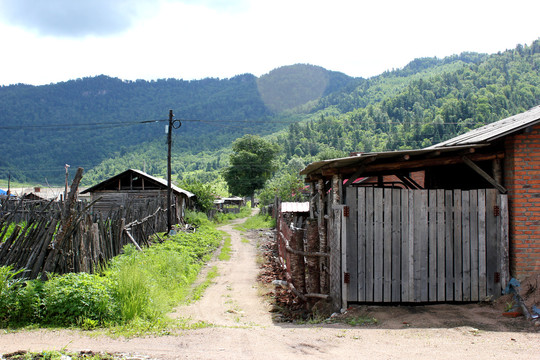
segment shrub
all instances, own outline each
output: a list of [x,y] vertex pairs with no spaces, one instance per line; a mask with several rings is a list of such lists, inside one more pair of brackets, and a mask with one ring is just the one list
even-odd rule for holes
[[70,325],[79,323],[86,319],[95,320],[102,324],[113,319],[116,313],[114,303],[111,294],[111,283],[109,279],[95,275],[84,273],[72,273],[59,276],[53,276],[44,284],[43,291],[43,302],[45,309],[44,320],[48,323],[62,325]]
[[22,271],[14,271],[11,266],[2,266],[0,269],[0,324],[6,324],[11,320],[14,314],[19,312],[19,296],[22,290],[22,280],[15,277]]

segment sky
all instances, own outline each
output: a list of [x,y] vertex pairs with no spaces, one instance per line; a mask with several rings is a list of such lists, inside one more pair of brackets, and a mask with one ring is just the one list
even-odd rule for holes
[[40,85],[105,74],[125,80],[174,78],[188,80],[208,78],[227,78],[246,73],[261,76],[278,67],[300,63],[316,65],[351,76],[368,78],[389,70],[401,68],[415,58],[436,56],[440,58],[467,51],[493,53],[513,48],[518,44],[529,44],[540,37],[538,21],[540,0],[455,0],[451,1],[421,0],[145,0],[0,0],[0,86],[20,83]]

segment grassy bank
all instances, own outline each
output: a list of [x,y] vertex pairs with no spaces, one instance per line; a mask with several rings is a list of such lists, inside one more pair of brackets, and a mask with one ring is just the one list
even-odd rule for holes
[[92,329],[98,327],[118,328],[120,332],[123,327],[146,329],[163,327],[168,321],[166,315],[177,304],[187,297],[191,290],[191,286],[202,266],[219,246],[222,240],[222,234],[206,220],[199,225],[194,233],[179,233],[141,252],[130,245],[126,246],[122,255],[116,257],[98,274],[75,273],[52,277],[47,281],[18,279],[15,271],[9,267],[0,267],[0,326],[6,328],[20,327],[29,325],[44,326],[80,327],[84,329]]

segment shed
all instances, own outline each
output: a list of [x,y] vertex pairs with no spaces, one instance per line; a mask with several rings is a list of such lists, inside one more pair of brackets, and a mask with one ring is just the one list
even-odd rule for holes
[[[313,162],[300,172],[313,189],[310,206],[311,215],[317,219],[320,247],[330,258],[320,257],[321,291],[330,295],[336,307],[346,307],[348,303],[466,302],[498,298],[512,275],[519,278],[540,271],[540,105],[527,111],[479,128],[425,149],[361,154],[344,158]],[[376,178],[380,181],[355,182],[360,177]],[[395,179],[389,187],[384,179],[389,177]],[[329,284],[326,289],[322,286],[326,280]]]
[[[140,206],[152,201],[157,201],[162,208],[166,208],[167,200],[167,193],[168,185],[166,180],[155,177],[141,171],[133,169],[129,169],[89,188],[81,192],[81,194],[89,193],[91,201],[97,201],[93,206],[94,212],[107,213],[113,209],[120,207],[135,206]],[[190,192],[173,185],[172,186],[172,203],[175,209],[175,218],[178,222],[184,218],[184,209],[192,207],[195,200],[195,195]]]

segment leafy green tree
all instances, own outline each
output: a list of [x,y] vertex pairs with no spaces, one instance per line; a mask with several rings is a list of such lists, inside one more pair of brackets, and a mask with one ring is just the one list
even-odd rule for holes
[[214,194],[215,194],[212,184],[208,183],[204,183],[198,180],[190,179],[185,179],[180,181],[178,185],[182,188],[195,194],[197,198],[197,203],[199,208],[202,212],[206,213],[213,208],[213,202],[216,198]]
[[278,145],[255,135],[248,134],[236,140],[232,145],[233,152],[230,156],[230,166],[225,169],[223,175],[229,187],[230,192],[235,195],[250,196],[252,200],[252,206],[254,206],[254,196],[255,190],[260,189],[264,186],[265,182],[269,179],[276,168],[275,159],[280,149]]

